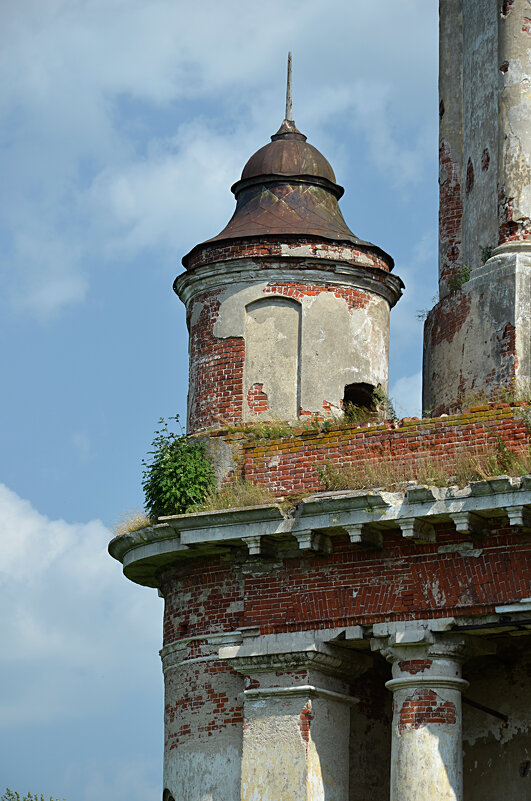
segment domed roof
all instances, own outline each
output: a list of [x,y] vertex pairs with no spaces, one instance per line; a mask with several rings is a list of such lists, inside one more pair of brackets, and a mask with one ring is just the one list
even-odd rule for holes
[[[345,190],[337,184],[332,167],[323,155],[306,141],[306,137],[297,129],[293,120],[286,118],[277,133],[271,137],[271,142],[258,150],[246,163],[240,179],[231,188],[238,204],[230,221],[218,235],[195,246],[182,260],[186,268],[192,254],[211,245],[238,239],[284,237],[310,238],[357,245],[383,253],[380,248],[358,238],[348,227],[337,202]],[[383,254],[392,264],[391,256]]]
[[335,184],[336,180],[332,167],[324,156],[313,146],[306,142],[306,137],[298,131],[293,121],[284,120],[278,132],[271,137],[272,141],[261,148],[249,159],[242,172],[241,179],[243,181],[262,175],[311,176],[322,178]]

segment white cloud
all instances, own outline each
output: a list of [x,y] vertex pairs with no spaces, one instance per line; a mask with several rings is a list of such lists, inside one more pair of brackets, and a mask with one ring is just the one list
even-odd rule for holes
[[87,203],[97,230],[105,232],[104,238],[107,255],[135,255],[147,247],[170,253],[174,260],[187,248],[218,233],[231,215],[234,203],[228,187],[238,178],[241,170],[241,138],[215,133],[206,123],[183,124],[173,138],[152,143],[145,158],[107,169],[96,178],[88,196]]
[[151,777],[154,775],[159,776],[161,771],[160,760],[153,761],[138,759],[133,762],[120,759],[105,767],[100,764],[90,765],[89,769],[82,766],[76,766],[75,781],[83,788],[78,801],[99,801],[103,799],[122,799],[129,801],[160,801],[161,793],[159,782],[154,784]]
[[0,727],[20,727],[32,722],[45,722],[97,714],[107,706],[114,691],[112,677],[119,674],[122,687],[135,688],[156,667],[160,645],[161,605],[155,591],[133,585],[121,578],[121,568],[106,552],[109,530],[98,520],[79,524],[46,518],[4,485],[0,484],[0,592],[3,597],[0,625],[0,674],[3,678],[2,686],[12,686],[12,691],[0,701]]
[[84,431],[75,431],[71,436],[71,442],[77,452],[79,459],[82,463],[89,461],[93,454],[92,445],[89,437]]
[[[195,241],[216,234],[209,220],[223,225],[232,206],[228,187],[237,177],[245,157],[264,141],[281,119],[286,50],[294,49],[296,118],[306,125],[344,158],[353,128],[364,137],[364,148],[377,168],[401,187],[417,180],[426,156],[426,126],[423,105],[433,92],[435,77],[425,65],[431,62],[429,29],[436,37],[435,12],[424,0],[386,0],[378,5],[315,0],[271,1],[266,8],[256,2],[147,0],[22,0],[2,7],[0,31],[0,64],[4,78],[0,100],[0,115],[3,119],[0,201],[11,237],[3,252],[4,292],[16,308],[44,318],[85,299],[94,265],[106,254],[126,259],[143,248],[173,249],[175,259]],[[220,119],[232,121],[223,130]]]
[[399,417],[410,416],[421,416],[422,373],[420,371],[412,375],[399,378],[391,387],[389,395],[394,405],[396,411]]

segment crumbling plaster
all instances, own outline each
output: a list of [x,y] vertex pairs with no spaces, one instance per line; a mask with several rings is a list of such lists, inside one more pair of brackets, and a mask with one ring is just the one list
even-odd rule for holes
[[240,790],[242,734],[241,722],[235,725],[222,723],[224,716],[231,714],[228,710],[241,704],[243,681],[240,676],[226,672],[216,673],[208,667],[215,661],[213,656],[206,656],[180,664],[168,665],[168,659],[163,659],[165,678],[165,717],[164,786],[170,790],[176,799],[183,798],[184,791],[187,801],[217,801],[221,798],[228,799],[238,799]]
[[[460,264],[476,267],[481,264],[482,250],[498,243],[497,217],[498,199],[497,185],[498,137],[498,87],[502,78],[498,66],[498,11],[496,3],[491,0],[467,0],[463,5],[463,114],[462,173],[466,179],[462,181],[463,203],[462,235],[463,237]],[[466,180],[469,166],[472,171],[472,183]]]
[[500,637],[496,655],[471,660],[464,665],[463,673],[471,684],[467,696],[486,707],[508,717],[506,722],[482,710],[463,705],[463,745],[465,801],[482,801],[486,799],[503,797],[505,801],[519,801],[531,794],[531,707],[529,703],[529,676],[531,672],[531,657],[526,639]]
[[[507,69],[500,74],[499,125],[501,134],[499,138],[499,191],[505,202],[509,203],[511,219],[531,237],[531,36],[525,21],[531,17],[531,3],[527,0],[514,0],[511,12],[500,19],[499,32],[499,62],[507,65]],[[502,214],[501,225],[505,222],[506,210],[500,210]]]
[[423,393],[423,409],[439,412],[454,408],[464,396],[473,392],[495,390],[501,385],[510,386],[516,381],[526,387],[531,376],[531,253],[502,253],[492,258],[483,266],[472,271],[470,279],[457,291],[444,298],[429,314],[425,327]]
[[[390,307],[398,297],[399,279],[382,272],[383,281],[372,275],[363,275],[361,269],[319,270],[315,263],[305,270],[284,269],[260,270],[251,262],[240,266],[232,281],[215,280],[211,266],[209,280],[197,282],[196,289],[212,289],[217,285],[219,311],[212,330],[215,338],[242,338],[245,342],[245,362],[243,382],[243,420],[256,419],[256,414],[246,400],[252,388],[258,385],[268,400],[268,407],[259,413],[260,419],[294,419],[301,410],[310,414],[340,413],[345,385],[362,382],[388,389],[388,346]],[[192,331],[202,311],[201,293],[187,291],[195,298],[188,323]],[[288,304],[300,314],[300,324],[287,310]],[[352,304],[343,296],[353,291],[357,299]],[[289,288],[290,283],[301,288],[296,298]],[[264,303],[261,312],[257,301]]]

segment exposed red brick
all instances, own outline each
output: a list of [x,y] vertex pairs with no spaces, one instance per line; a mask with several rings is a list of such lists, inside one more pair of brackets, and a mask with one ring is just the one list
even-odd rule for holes
[[414,659],[412,660],[402,661],[398,663],[399,667],[402,672],[406,672],[414,675],[420,672],[423,672],[431,667],[432,663],[432,660],[426,659]]
[[488,171],[490,163],[490,154],[488,149],[489,148],[485,147],[482,153],[481,162],[481,167],[483,172],[484,172]]
[[506,197],[504,191],[500,190],[498,197],[499,233],[499,245],[506,242],[526,240],[531,238],[531,219],[526,217],[521,217],[514,220],[514,198],[510,197]]
[[[362,246],[354,247],[347,243],[336,243],[302,237],[291,240],[285,237],[281,239],[262,237],[258,240],[246,239],[222,242],[218,244],[206,245],[192,254],[186,265],[188,270],[215,262],[247,258],[256,259],[257,266],[265,268],[273,266],[269,260],[282,257],[283,249],[286,245],[308,245],[317,257],[322,258],[323,254],[328,255],[331,260],[342,261],[354,264],[362,263],[365,268],[369,259],[373,268],[389,272],[391,265],[387,259],[370,248],[366,248]],[[299,262],[305,263],[308,258],[291,256],[290,259],[295,265]],[[319,269],[326,269],[326,263],[322,262]]]
[[302,739],[308,746],[310,739],[310,727],[314,716],[312,709],[311,701],[309,700],[305,705],[300,714],[298,724]]
[[191,431],[217,424],[224,421],[233,422],[241,420],[243,399],[243,372],[245,353],[244,339],[240,337],[216,338],[213,332],[215,323],[218,317],[220,304],[218,292],[203,293],[193,300],[188,311],[189,320],[193,318],[196,303],[201,309],[197,320],[190,328],[189,418],[188,424]]
[[[178,639],[179,622],[187,621],[191,636],[201,637],[218,632],[231,632],[246,626],[256,627],[263,634],[371,624],[384,621],[493,614],[497,604],[514,603],[529,596],[530,550],[529,538],[509,527],[506,521],[499,518],[491,520],[489,534],[482,539],[480,552],[473,555],[457,551],[463,539],[451,523],[437,525],[437,543],[416,544],[405,540],[397,529],[385,534],[383,553],[351,545],[347,536],[333,538],[333,551],[326,555],[303,554],[278,557],[274,572],[264,572],[261,563],[250,563],[242,553],[241,559],[201,556],[166,571],[160,578],[165,598],[164,623],[164,644],[168,645]],[[455,551],[439,553],[438,547],[456,545]],[[201,653],[208,653],[204,644]]]
[[[325,489],[316,469],[328,464],[333,468],[346,469],[360,465],[383,461],[410,465],[411,471],[428,456],[441,462],[451,476],[457,458],[465,450],[475,449],[479,451],[488,446],[496,446],[498,436],[512,451],[526,448],[529,436],[522,418],[499,405],[494,405],[476,413],[470,412],[452,417],[410,421],[399,425],[390,423],[361,427],[334,428],[322,433],[308,431],[292,437],[258,442],[246,442],[242,447],[242,470],[247,480],[264,485],[280,495]],[[272,472],[268,466],[274,457],[277,465]],[[506,337],[508,351],[511,346],[510,329]]]
[[350,287],[340,286],[333,284],[313,284],[286,282],[270,282],[263,292],[281,295],[293,298],[300,301],[305,297],[316,296],[323,292],[330,292],[336,297],[346,301],[349,311],[360,308],[365,308],[370,303],[370,294],[359,289]]
[[[465,293],[457,289],[452,295],[446,297],[432,309],[427,319],[426,330],[429,335],[430,348],[433,348],[443,342],[452,342],[455,336],[461,329],[468,317],[471,305],[470,297]],[[452,275],[449,269],[447,276]]]
[[186,677],[186,688],[179,694],[179,698],[174,703],[165,705],[165,723],[166,739],[165,746],[167,750],[178,749],[183,743],[196,740],[198,736],[210,736],[229,727],[241,727],[243,723],[243,707],[237,695],[230,699],[224,690],[216,689],[214,681],[218,682],[221,674],[231,674],[240,677],[226,664],[217,660],[199,665],[183,663],[180,668],[181,675]]
[[449,144],[443,139],[440,144],[439,155],[439,163],[441,172],[446,174],[446,179],[440,182],[439,225],[439,239],[441,243],[446,243],[446,251],[442,268],[441,277],[446,279],[449,267],[459,260],[461,249],[461,226],[463,211],[463,204],[461,194],[461,187],[458,166],[452,157]]
[[400,735],[408,728],[418,729],[429,724],[438,724],[451,725],[456,723],[457,718],[455,705],[449,701],[443,702],[433,690],[419,689],[403,703],[399,716],[398,730]]
[[247,393],[247,404],[249,408],[254,414],[258,415],[265,412],[269,409],[267,394],[263,392],[263,383],[254,383]]
[[[212,291],[196,296],[190,303],[188,310],[190,334],[189,411],[188,422],[190,432],[225,423],[235,423],[241,421],[243,414],[243,379],[245,355],[245,342],[243,337],[216,337],[214,331],[220,308],[219,291]],[[301,301],[306,297],[316,297],[321,293],[331,293],[344,300],[350,310],[366,307],[370,301],[370,294],[359,289],[327,283],[317,284],[302,281],[298,282],[269,282],[264,290],[264,295],[279,295]],[[269,408],[267,396],[263,391],[263,384],[256,383],[248,392],[246,402],[255,415],[259,415]],[[325,400],[323,410],[328,411]]]

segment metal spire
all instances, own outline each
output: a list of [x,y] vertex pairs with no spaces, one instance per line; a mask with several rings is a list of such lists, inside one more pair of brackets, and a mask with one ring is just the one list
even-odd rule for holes
[[286,99],[286,103],[285,120],[293,122],[292,95],[292,55],[291,50],[288,54],[287,77]]
[[285,117],[277,133],[272,136],[270,140],[275,141],[279,139],[298,139],[306,142],[306,137],[298,130],[293,119],[292,96],[292,53],[288,53],[287,77],[286,100]]

